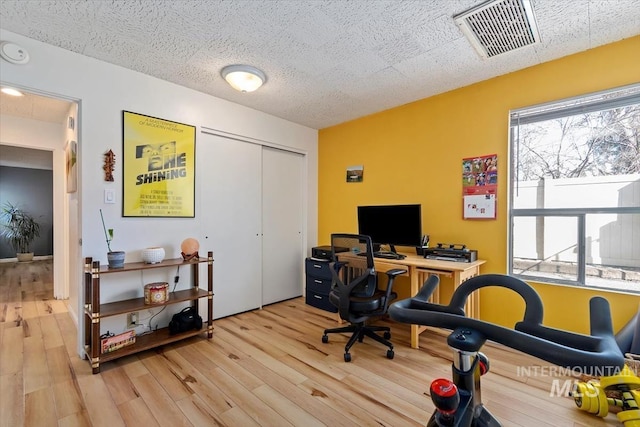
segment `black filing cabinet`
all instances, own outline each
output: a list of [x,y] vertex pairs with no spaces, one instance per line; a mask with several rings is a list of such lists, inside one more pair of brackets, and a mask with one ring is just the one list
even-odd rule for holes
[[338,312],[337,307],[333,306],[329,300],[329,294],[331,286],[331,274],[328,260],[321,260],[313,258],[306,258],[305,262],[306,282],[306,303],[315,307],[334,313]]

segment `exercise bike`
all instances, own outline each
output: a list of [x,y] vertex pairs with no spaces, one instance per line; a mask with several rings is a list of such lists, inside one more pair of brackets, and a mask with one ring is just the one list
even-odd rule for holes
[[[394,320],[406,323],[437,327],[453,330],[446,341],[453,350],[452,379],[435,379],[430,386],[430,394],[436,409],[427,423],[427,427],[501,427],[500,423],[481,402],[480,376],[489,371],[489,360],[479,351],[487,339],[494,341],[557,365],[577,369],[590,376],[603,372],[619,373],[624,365],[624,358],[614,339],[609,303],[602,297],[593,297],[590,302],[590,316],[591,336],[579,334],[543,326],[543,306],[540,297],[532,287],[523,281],[507,275],[489,274],[474,277],[466,281],[455,290],[448,305],[428,303],[429,298],[440,282],[436,276],[430,276],[415,297],[396,302],[390,306],[388,313]],[[520,295],[526,303],[524,318],[511,329],[465,316],[464,307],[468,296],[474,291],[487,286],[496,286],[511,289]]]

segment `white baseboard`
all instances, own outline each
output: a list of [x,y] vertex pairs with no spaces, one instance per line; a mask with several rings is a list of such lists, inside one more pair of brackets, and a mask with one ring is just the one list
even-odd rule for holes
[[[53,259],[53,255],[47,255],[43,256],[34,256],[33,259],[35,261],[42,260],[46,260]],[[2,258],[4,259],[0,259],[0,263],[6,263],[13,262],[17,262],[17,258]]]

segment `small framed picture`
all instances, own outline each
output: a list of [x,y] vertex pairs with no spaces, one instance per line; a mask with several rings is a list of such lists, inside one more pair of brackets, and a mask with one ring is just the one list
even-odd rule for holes
[[351,166],[347,167],[346,178],[346,182],[348,183],[361,182],[363,181],[363,168],[362,164],[357,166]]

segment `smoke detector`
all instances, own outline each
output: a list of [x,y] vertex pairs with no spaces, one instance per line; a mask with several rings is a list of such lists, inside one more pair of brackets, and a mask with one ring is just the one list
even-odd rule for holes
[[453,17],[456,23],[470,41],[481,57],[488,58],[525,47],[540,42],[540,37],[530,0],[491,0]]
[[29,59],[29,55],[27,51],[22,47],[10,42],[4,42],[0,43],[0,57],[11,63],[16,64],[24,64],[28,63]]

